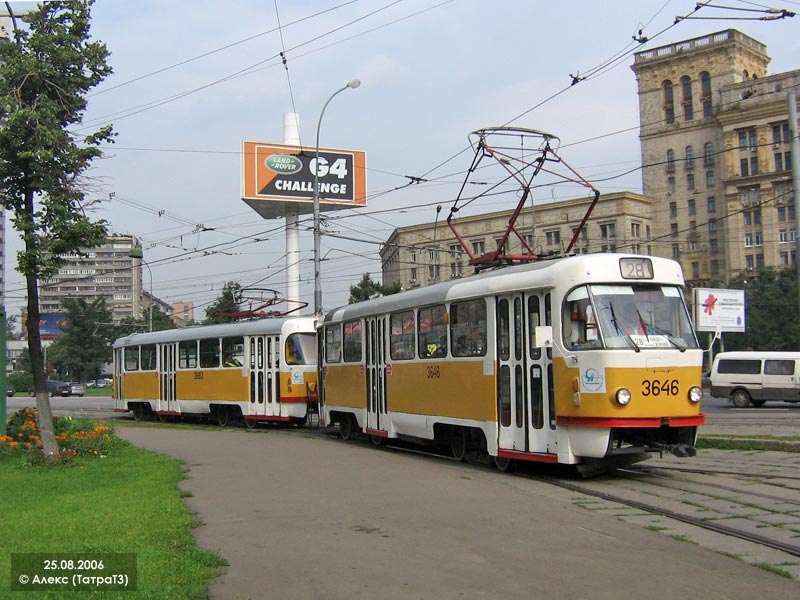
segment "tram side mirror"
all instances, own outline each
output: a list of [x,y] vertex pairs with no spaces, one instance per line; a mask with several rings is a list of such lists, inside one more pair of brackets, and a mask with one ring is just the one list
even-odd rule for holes
[[534,347],[551,347],[553,344],[553,335],[552,326],[536,326],[534,332]]

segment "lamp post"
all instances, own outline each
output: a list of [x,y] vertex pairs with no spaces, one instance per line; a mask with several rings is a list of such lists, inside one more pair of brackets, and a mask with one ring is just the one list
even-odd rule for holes
[[149,275],[149,304],[148,327],[148,331],[152,333],[153,319],[153,293],[152,289],[153,281],[151,268],[150,268],[148,263],[143,259],[143,252],[141,246],[133,246],[130,251],[129,256],[132,258],[139,258],[140,264],[144,264],[147,268]]
[[316,146],[313,170],[314,177],[313,190],[313,224],[314,246],[314,312],[317,316],[321,315],[322,307],[322,296],[320,276],[320,243],[321,239],[320,222],[319,189],[319,154],[320,142],[319,144],[321,122],[327,106],[336,95],[350,88],[354,89],[360,86],[360,80],[354,79],[349,82],[343,87],[334,92],[328,99],[323,107],[318,121],[316,133]]

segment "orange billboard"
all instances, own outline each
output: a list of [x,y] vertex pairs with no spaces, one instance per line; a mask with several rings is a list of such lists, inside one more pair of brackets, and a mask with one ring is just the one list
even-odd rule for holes
[[243,141],[242,146],[242,199],[263,216],[269,217],[285,215],[288,211],[302,213],[313,210],[313,188],[316,169],[321,211],[347,207],[366,206],[366,154],[362,151],[320,148],[318,161],[315,148]]

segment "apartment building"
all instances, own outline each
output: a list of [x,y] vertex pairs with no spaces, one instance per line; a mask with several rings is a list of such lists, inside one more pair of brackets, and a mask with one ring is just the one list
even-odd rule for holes
[[[473,274],[473,268],[469,264],[469,256],[445,222],[435,221],[395,229],[380,250],[384,285],[400,284],[403,290]],[[573,249],[574,253],[615,252],[629,252],[652,254],[651,235],[653,225],[651,221],[652,201],[643,195],[630,192],[619,192],[601,196]],[[516,223],[516,229],[535,253],[542,255],[561,253],[568,245],[591,203],[593,197],[585,197],[524,208]],[[459,234],[469,245],[472,256],[480,256],[495,249],[501,241],[513,211],[508,210],[480,215],[457,218],[455,226]],[[512,235],[505,251],[510,254],[522,254],[525,248],[517,237]]]
[[653,253],[681,261],[689,286],[721,286],[737,275],[766,267],[788,267],[795,263],[796,244],[795,208],[792,194],[787,92],[800,85],[800,70],[770,75],[767,69],[770,59],[764,44],[734,29],[730,29],[637,53],[632,67],[638,82],[643,193],[653,199]]

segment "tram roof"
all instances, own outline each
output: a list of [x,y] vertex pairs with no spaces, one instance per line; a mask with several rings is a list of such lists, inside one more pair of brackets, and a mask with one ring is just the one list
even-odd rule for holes
[[333,309],[325,317],[324,321],[347,320],[374,314],[384,313],[447,301],[480,297],[488,295],[510,293],[537,287],[570,286],[586,283],[621,282],[618,265],[621,258],[637,257],[651,259],[653,266],[655,280],[683,285],[684,281],[679,263],[668,258],[616,253],[597,253],[597,254],[569,256],[516,265],[414,289]]
[[311,316],[289,316],[285,317],[274,317],[231,323],[208,325],[199,325],[176,329],[144,333],[135,333],[118,339],[113,343],[113,347],[120,347],[136,345],[181,341],[194,339],[251,335],[268,335],[281,333],[287,323],[294,323],[297,330],[306,330],[313,333],[315,326],[315,318]]

